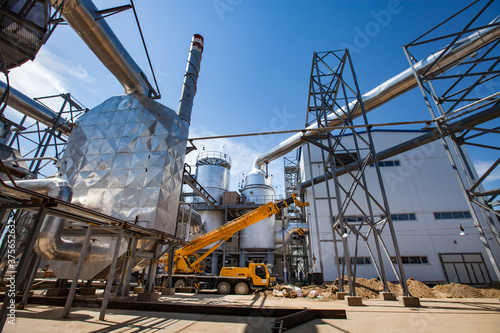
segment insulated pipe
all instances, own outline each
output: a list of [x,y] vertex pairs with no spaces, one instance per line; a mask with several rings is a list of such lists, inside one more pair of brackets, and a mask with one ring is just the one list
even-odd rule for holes
[[[50,109],[38,102],[25,95],[19,91],[10,86],[9,91],[9,95],[7,101],[8,105],[21,113],[40,122],[50,127],[55,127],[64,134],[68,136],[70,135],[72,129],[69,123],[63,119],[59,119],[58,124],[54,124],[58,115]],[[0,80],[0,96],[4,93],[7,88],[7,84]]]
[[51,2],[53,7],[58,8],[61,3],[63,3],[62,12],[62,16],[66,22],[70,25],[107,68],[118,80],[123,85],[126,94],[130,94],[137,93],[151,97],[152,92],[145,76],[141,69],[135,62],[123,46],[99,12],[91,0],[52,0]]
[[200,64],[203,52],[204,40],[202,36],[198,34],[194,34],[191,41],[191,45],[188,58],[186,70],[184,78],[183,87],[179,104],[178,113],[179,117],[184,124],[189,128],[194,97],[196,93],[196,89],[200,68]]
[[[78,242],[73,242],[62,239],[62,232],[65,224],[65,220],[54,216],[47,215],[43,223],[38,237],[35,244],[35,250],[44,260],[78,261],[83,244]],[[72,197],[72,188],[65,180],[58,178],[44,178],[46,179],[18,180],[15,182],[17,186],[58,199],[70,202]],[[91,246],[90,251],[87,252],[87,257],[99,250],[96,246]]]
[[[429,131],[429,132],[410,140],[401,143],[377,153],[377,160],[380,161],[405,152],[437,140],[440,139],[440,134],[436,131]],[[475,114],[457,121],[454,123],[447,125],[447,129],[446,134],[450,135],[456,133],[463,131],[464,128],[470,128],[494,119],[497,118],[500,111],[500,105],[496,105],[488,109]],[[301,183],[300,187],[304,189],[309,187],[333,178],[331,174],[328,177],[323,175]],[[352,171],[357,170],[360,166],[356,163],[352,163],[342,167],[335,169],[335,175],[340,176]],[[374,163],[374,158],[372,157],[368,159],[367,164],[371,164]]]
[[[464,60],[467,56],[488,44],[500,38],[500,25],[482,29],[460,40],[443,55],[436,64],[433,65],[434,61],[444,52],[444,49],[431,55],[413,66],[419,75],[428,70],[428,73],[433,72],[434,76],[442,74]],[[417,85],[412,69],[408,69],[390,79],[368,92],[362,96],[365,111],[368,112],[378,107],[400,95],[416,87]],[[261,169],[266,164],[286,154],[303,145],[306,141],[302,140],[302,136],[314,136],[318,134],[317,125],[315,124],[307,127],[314,130],[305,133],[299,132],[294,135],[273,148],[257,156],[254,161],[254,168]],[[346,110],[347,106],[332,112],[328,116],[328,127],[341,126],[344,121],[344,117],[343,110]],[[347,105],[351,112],[353,118],[361,116],[361,109],[358,102],[354,101]],[[500,22],[499,16],[491,24]]]
[[300,229],[302,229],[304,233],[309,233],[309,225],[308,223],[300,222],[290,222],[287,226],[284,231],[284,240],[283,237],[283,229],[280,230],[276,232],[275,237],[275,244],[279,244],[286,245],[291,240],[292,236],[292,234],[296,232]]

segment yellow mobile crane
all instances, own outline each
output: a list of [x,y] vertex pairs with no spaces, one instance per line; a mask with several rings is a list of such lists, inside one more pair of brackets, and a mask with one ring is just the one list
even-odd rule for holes
[[[248,267],[223,267],[218,276],[208,275],[202,275],[204,267],[204,259],[217,249],[222,243],[226,241],[235,233],[266,218],[278,213],[283,209],[294,203],[298,207],[309,206],[308,202],[302,203],[297,199],[295,193],[290,198],[277,202],[270,202],[259,207],[242,216],[235,219],[189,242],[181,248],[175,251],[173,273],[173,277],[174,287],[178,288],[195,286],[199,289],[217,289],[220,294],[228,294],[233,288],[237,294],[248,294],[250,289],[255,290],[269,287],[276,283],[275,278],[270,276],[269,271],[265,265],[260,263],[250,263]],[[201,255],[195,252],[212,245],[208,251]],[[163,259],[164,264],[168,262],[168,254]]]

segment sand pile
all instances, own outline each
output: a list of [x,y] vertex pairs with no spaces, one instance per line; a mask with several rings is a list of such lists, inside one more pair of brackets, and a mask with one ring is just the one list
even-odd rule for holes
[[[409,291],[412,296],[422,298],[500,298],[500,283],[494,284],[479,288],[477,288],[464,284],[452,283],[444,285],[437,285],[432,288],[423,283],[412,278],[407,281]],[[308,285],[301,288],[302,297],[308,297],[308,295],[315,295],[311,298],[327,301],[337,299],[336,292],[340,290],[338,278],[333,284],[313,285]],[[382,282],[376,279],[371,279],[357,278],[355,284],[356,295],[366,299],[375,299],[379,298],[379,292],[383,290],[383,286]],[[399,284],[388,283],[389,290],[398,296],[402,296],[402,290]],[[349,289],[347,279],[344,279],[344,291],[348,293]],[[280,290],[286,287],[284,285],[278,285],[273,289]],[[272,291],[266,291],[265,295],[272,295]]]
[[479,288],[484,298],[500,298],[500,283],[496,283],[483,287]]
[[431,288],[419,281],[412,279],[414,278],[409,278],[407,282],[408,288],[409,291],[412,296],[420,298],[436,298],[436,296]]
[[451,283],[444,285],[436,285],[433,289],[436,297],[443,298],[495,298],[500,297],[500,289],[486,287],[481,289],[477,288],[467,285],[455,283]]

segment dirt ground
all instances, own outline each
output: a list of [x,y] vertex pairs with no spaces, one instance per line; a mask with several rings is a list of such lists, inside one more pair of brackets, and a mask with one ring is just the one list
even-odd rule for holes
[[[409,278],[407,283],[410,294],[415,297],[422,298],[500,298],[500,283],[496,283],[478,288],[463,284],[455,283],[436,285],[432,288],[422,282]],[[260,292],[268,295],[272,295],[276,297],[305,297],[327,301],[337,299],[336,292],[340,290],[338,278],[333,284],[313,285],[298,287],[291,285],[278,285],[271,291]],[[375,299],[379,298],[379,292],[383,291],[383,286],[382,282],[376,279],[371,279],[357,278],[355,284],[356,295],[366,299]],[[398,296],[402,296],[402,290],[399,284],[394,284],[388,281],[389,290]],[[344,280],[344,291],[349,292],[347,280]]]

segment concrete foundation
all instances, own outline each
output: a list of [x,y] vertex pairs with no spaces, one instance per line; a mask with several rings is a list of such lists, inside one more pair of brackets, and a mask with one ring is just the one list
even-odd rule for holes
[[51,289],[47,289],[46,297],[55,297],[68,296],[69,294],[69,289],[67,288],[49,288]]
[[345,298],[346,295],[347,297],[349,293],[347,292],[336,292],[336,295],[339,300],[344,300]]
[[96,289],[98,288],[92,287],[88,288],[79,288],[77,289],[77,293],[80,295],[89,296],[97,294],[96,293]]
[[349,306],[363,306],[363,302],[361,297],[357,296],[345,296],[345,303]]
[[142,292],[138,294],[137,299],[138,302],[145,302],[158,301],[159,299],[159,294],[155,292],[149,292],[145,291],[147,292]]
[[174,295],[175,293],[175,288],[161,288],[161,295]]
[[381,300],[397,300],[395,293],[389,292],[380,292],[379,295]]
[[399,296],[399,303],[405,307],[421,307],[419,298],[415,297],[407,296]]

